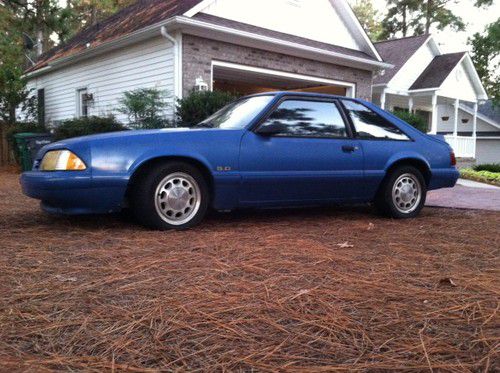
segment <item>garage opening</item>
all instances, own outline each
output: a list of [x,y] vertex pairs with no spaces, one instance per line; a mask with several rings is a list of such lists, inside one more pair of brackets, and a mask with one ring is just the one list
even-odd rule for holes
[[212,89],[226,91],[244,95],[273,91],[295,91],[331,94],[343,96],[354,97],[355,93],[355,85],[351,83],[279,71],[223,62],[218,62],[214,61],[212,67]]

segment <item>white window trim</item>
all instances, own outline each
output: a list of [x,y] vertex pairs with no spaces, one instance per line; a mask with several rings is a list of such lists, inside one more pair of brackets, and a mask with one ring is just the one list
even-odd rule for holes
[[211,73],[210,90],[213,90],[214,72],[214,67],[223,67],[235,70],[258,73],[260,74],[280,77],[320,84],[338,86],[346,88],[346,97],[355,98],[356,94],[356,84],[348,82],[336,80],[322,78],[300,74],[286,72],[269,69],[250,66],[220,61],[212,60]]
[[[82,107],[81,96],[82,92],[88,93],[88,88],[86,87],[80,87],[76,89],[76,118],[82,118],[84,117],[82,113]],[[87,106],[87,117],[89,116],[88,110],[89,108],[87,104]]]

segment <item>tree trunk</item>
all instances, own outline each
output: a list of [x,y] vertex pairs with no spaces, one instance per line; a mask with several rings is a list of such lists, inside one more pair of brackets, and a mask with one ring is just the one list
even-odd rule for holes
[[93,4],[91,7],[91,25],[96,25],[97,23],[97,5]]
[[36,3],[36,10],[35,8],[36,14],[36,49],[37,57],[40,57],[43,53],[44,44],[43,21],[43,6],[44,0],[37,0]]
[[406,37],[407,35],[408,28],[407,23],[407,9],[406,5],[403,5],[402,10],[403,14],[402,29],[403,37]]
[[430,33],[430,29],[432,21],[432,14],[434,6],[433,1],[434,0],[427,0],[426,19],[426,27],[425,25],[426,34]]

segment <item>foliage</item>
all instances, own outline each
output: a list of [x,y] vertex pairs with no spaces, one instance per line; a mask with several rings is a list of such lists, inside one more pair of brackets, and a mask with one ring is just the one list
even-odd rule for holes
[[25,89],[25,82],[23,78],[23,54],[22,37],[12,20],[13,16],[12,12],[6,7],[0,7],[0,121],[12,124],[15,120],[15,110],[18,105],[25,100],[28,94]]
[[410,30],[410,25],[415,22],[416,14],[420,1],[414,0],[387,0],[387,12],[382,22],[382,26],[381,39],[386,39],[397,36],[400,32],[404,38],[406,37]]
[[69,138],[89,135],[109,132],[122,131],[126,129],[123,125],[116,121],[115,117],[101,117],[91,116],[93,117],[82,118],[78,118],[65,121],[55,128],[53,132],[55,140],[60,140]]
[[19,133],[46,133],[47,129],[43,126],[35,122],[31,122],[17,122],[14,124],[8,124],[6,128],[6,138],[9,144],[9,146],[12,150],[14,155],[14,159],[19,163],[20,156],[18,147],[16,146],[16,142],[14,136]]
[[487,171],[495,173],[500,173],[500,164],[498,163],[494,164],[483,164],[474,166],[473,169],[476,171]]
[[170,124],[166,117],[165,111],[170,107],[166,100],[168,93],[154,88],[141,88],[131,91],[125,92],[120,102],[121,106],[119,109],[120,112],[128,116],[131,127],[141,129],[163,128],[169,126]]
[[472,58],[477,71],[486,90],[496,106],[500,105],[500,63],[499,59],[500,55],[500,17],[497,21],[487,26],[484,33],[475,33],[472,38],[469,39],[469,43],[472,47]]
[[10,144],[14,144],[15,142],[14,136],[19,133],[44,133],[48,132],[46,127],[37,123],[38,122],[32,122],[29,121],[25,122],[17,122],[8,126],[7,134],[7,138]]
[[218,91],[205,91],[201,92],[193,92],[188,96],[177,101],[176,114],[178,122],[183,126],[192,126],[201,122],[237,98],[234,94],[228,92]]
[[492,172],[484,170],[482,171],[476,171],[472,169],[461,169],[460,172],[461,177],[467,179],[498,185],[500,186],[500,172]]
[[408,111],[398,110],[397,110],[393,112],[393,114],[402,120],[416,128],[422,132],[426,133],[428,129],[427,126],[428,126],[425,120],[420,116],[416,114],[412,113]]
[[374,7],[372,0],[356,0],[352,8],[357,17],[364,29],[368,34],[373,41],[379,40],[382,32],[382,26],[380,20],[380,16],[378,12]]
[[463,31],[465,28],[465,24],[461,18],[453,13],[447,6],[453,0],[427,0],[423,1],[417,0],[388,0],[388,8],[387,13],[383,21],[383,30],[382,37],[387,38],[397,36],[400,32],[403,36],[407,36],[411,32],[415,35],[420,35],[425,33],[429,33],[433,26],[440,30],[450,27],[457,31]]

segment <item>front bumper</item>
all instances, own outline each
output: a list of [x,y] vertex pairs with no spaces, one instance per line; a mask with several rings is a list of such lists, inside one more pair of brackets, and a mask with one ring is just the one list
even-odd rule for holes
[[32,198],[38,199],[42,201],[41,206],[48,213],[73,215],[80,214],[94,214],[116,212],[121,210],[124,198],[125,192],[124,188],[115,186],[107,187],[94,187],[90,173],[76,172],[50,172],[30,171],[22,174],[20,180],[22,188],[24,194]]

